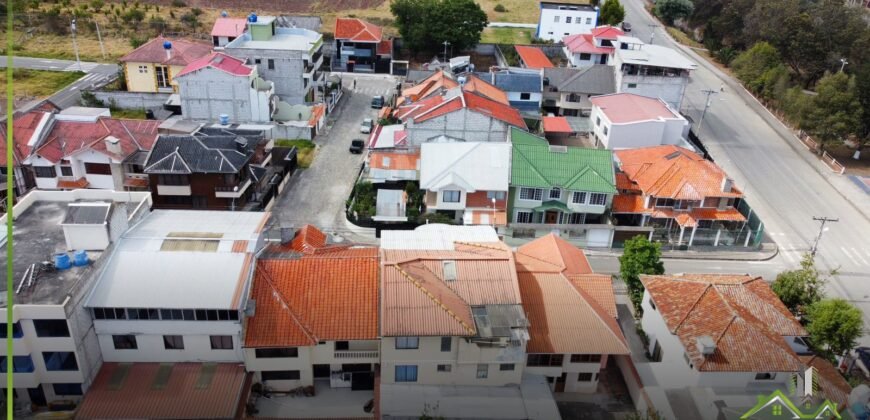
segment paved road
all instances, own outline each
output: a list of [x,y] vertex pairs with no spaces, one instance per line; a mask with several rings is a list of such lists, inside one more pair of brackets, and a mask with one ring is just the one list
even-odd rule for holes
[[[840,223],[830,224],[819,246],[817,261],[822,268],[840,270],[828,288],[829,294],[849,299],[864,311],[866,325],[870,327],[870,224],[867,215],[870,211],[866,196],[845,177],[828,172],[805,150],[800,147],[781,124],[771,120],[769,115],[731,79],[691,51],[684,54],[700,64],[693,74],[684,99],[683,111],[698,120],[706,99],[702,89],[719,89],[724,83],[726,92],[714,96],[704,121],[701,137],[716,162],[732,176],[745,193],[749,203],[765,222],[767,234],[780,246],[780,257],[775,261],[783,266],[797,267],[801,254],[809,250],[819,230],[819,225],[812,216],[840,217]],[[661,27],[649,27],[655,22],[643,8],[641,0],[625,0],[627,19],[633,26],[633,36],[648,42],[654,29],[654,43],[677,48]],[[707,264],[702,263],[688,268],[704,272]],[[747,265],[741,272],[754,271],[755,266]],[[861,344],[870,344],[870,336],[865,336]],[[841,191],[853,198],[854,204],[845,198]]]
[[[64,60],[59,60],[25,57],[13,57],[13,67],[40,70],[63,71],[83,71],[87,74],[62,90],[52,95],[49,99],[62,108],[78,105],[81,98],[80,93],[81,89],[89,88],[108,81],[116,77],[119,67],[114,64],[107,64],[91,62],[81,62],[81,66],[76,61]],[[6,56],[0,56],[0,68],[6,68]],[[21,109],[25,111],[28,106],[35,105],[31,103]]]
[[[297,172],[282,195],[274,210],[277,217],[276,223],[283,227],[297,227],[307,224],[313,224],[325,231],[354,239],[343,221],[345,204],[364,159],[363,155],[350,154],[348,150],[352,139],[366,139],[367,135],[359,132],[363,118],[375,118],[378,111],[370,107],[372,97],[376,95],[387,95],[395,86],[395,79],[383,77],[358,77],[356,92],[346,89],[337,111],[330,115],[327,125],[327,133],[319,135],[315,140],[318,146],[317,154],[311,167]],[[352,86],[354,76],[344,75],[344,86],[348,88]]]
[[[774,279],[778,273],[787,268],[787,264],[780,260],[760,261],[727,261],[684,259],[669,259],[662,259],[667,273],[695,273],[699,272],[710,273],[746,273],[757,276],[761,276],[767,279]],[[595,273],[616,274],[619,272],[619,262],[617,257],[598,255],[586,255]]]

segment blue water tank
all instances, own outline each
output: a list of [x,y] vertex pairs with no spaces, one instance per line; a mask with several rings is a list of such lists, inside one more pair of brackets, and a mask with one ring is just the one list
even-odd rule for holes
[[164,49],[168,50],[172,48],[172,43],[169,41],[164,41],[163,46]]
[[248,17],[248,21],[252,23],[256,23],[257,21],[257,16],[255,13],[251,13]]
[[220,125],[228,125],[229,123],[229,116],[226,114],[221,114],[220,113],[219,118]]
[[221,12],[221,17],[225,18],[228,17],[228,12],[225,10]]
[[73,265],[78,266],[86,266],[89,262],[88,256],[85,250],[76,250],[73,255]]
[[58,270],[63,270],[71,268],[71,263],[69,255],[65,252],[60,252],[55,254],[54,262],[55,266]]

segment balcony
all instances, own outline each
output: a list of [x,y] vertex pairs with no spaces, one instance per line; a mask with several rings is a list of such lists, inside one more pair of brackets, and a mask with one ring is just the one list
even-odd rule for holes
[[130,173],[125,175],[124,184],[125,187],[134,188],[148,188],[149,184],[149,179],[148,175],[144,174],[136,173]]
[[379,355],[379,350],[342,350],[340,351],[334,351],[334,358],[339,359],[378,359]]
[[191,185],[163,185],[157,184],[157,191],[158,195],[167,196],[188,196],[192,195],[191,189]]
[[227,186],[215,187],[215,196],[218,198],[238,198],[244,195],[245,191],[249,188],[252,183],[250,179],[246,179],[241,185],[233,186]]

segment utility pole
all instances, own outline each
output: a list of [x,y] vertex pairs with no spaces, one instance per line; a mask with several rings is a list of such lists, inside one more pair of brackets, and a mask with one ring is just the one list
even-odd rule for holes
[[101,49],[102,57],[105,61],[106,57],[106,54],[103,41],[102,40],[99,25],[95,20],[94,22],[96,29],[97,34],[99,43]]
[[850,63],[844,58],[842,58],[840,59],[841,63],[841,67],[839,72],[843,73],[845,65],[846,65]]
[[444,62],[447,63],[449,62],[449,59],[447,55],[447,49],[450,44],[450,42],[449,41],[445,41],[443,42],[444,48]]
[[71,30],[72,40],[74,48],[78,70],[82,72],[82,67],[79,55],[76,38],[76,19],[74,16],[71,21]]
[[705,106],[702,113],[698,126],[698,132],[697,134],[700,138],[701,130],[704,118],[708,109],[711,105],[711,96],[720,92],[713,90],[707,89],[702,91],[702,93],[706,93]]
[[653,44],[654,42],[655,33],[655,29],[659,27],[659,25],[655,24],[649,24],[646,26],[650,27],[651,31],[651,34],[649,44]]
[[821,222],[820,229],[818,235],[815,240],[811,249],[811,255],[813,258],[816,254],[818,245],[823,233],[825,230],[825,224],[828,222],[838,222],[839,220],[838,218],[818,217],[813,217],[813,220]]

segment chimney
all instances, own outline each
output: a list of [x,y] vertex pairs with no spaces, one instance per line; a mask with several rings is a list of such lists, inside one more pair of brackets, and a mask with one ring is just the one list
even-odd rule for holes
[[731,179],[726,176],[724,176],[722,180],[721,188],[722,192],[731,192],[733,184],[733,179]]
[[237,137],[235,141],[236,148],[239,152],[244,154],[246,151],[248,143],[247,139],[243,137]]
[[119,139],[113,136],[109,136],[104,139],[106,149],[108,152],[119,156],[122,152],[122,150]]
[[705,356],[712,355],[715,351],[715,344],[711,336],[704,335],[696,338],[696,345],[698,352]]

